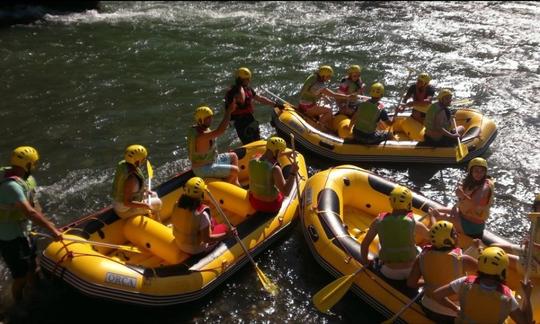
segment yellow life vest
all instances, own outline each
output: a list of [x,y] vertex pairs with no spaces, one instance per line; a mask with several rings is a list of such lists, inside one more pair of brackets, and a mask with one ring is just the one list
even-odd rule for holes
[[[449,251],[447,250],[444,251],[436,250],[431,246],[426,246],[419,256],[419,263],[422,275],[424,279],[426,291],[432,291],[439,287],[443,286],[464,275],[463,264],[461,257],[462,253],[461,248],[456,248]],[[444,272],[440,270],[444,268]]]
[[181,247],[184,246],[189,246],[195,249],[200,249],[202,242],[202,237],[200,231],[200,225],[205,212],[209,212],[209,207],[203,204],[201,204],[196,210],[192,211],[183,208],[175,207],[171,218],[171,222],[173,225],[173,232],[177,245]]
[[511,311],[512,294],[510,289],[502,283],[494,290],[487,290],[480,287],[477,276],[468,276],[463,285],[458,293],[461,310],[456,319],[456,323],[504,323]]
[[[457,206],[459,209],[460,213],[464,215],[469,221],[479,224],[485,223],[489,216],[490,208],[493,202],[494,190],[494,183],[490,178],[485,180],[488,185],[490,189],[489,198],[485,201],[481,201],[480,206],[475,203],[471,200],[466,199],[458,201]],[[472,196],[479,190],[476,189],[469,193],[466,193]]]

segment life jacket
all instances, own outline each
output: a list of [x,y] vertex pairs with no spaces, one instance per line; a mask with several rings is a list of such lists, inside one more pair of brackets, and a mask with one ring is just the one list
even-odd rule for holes
[[196,137],[205,132],[198,126],[192,126],[188,131],[188,137],[187,135],[188,145],[188,152],[189,158],[192,164],[199,165],[205,165],[214,162],[217,155],[217,144],[215,140],[210,140],[210,146],[208,151],[201,153],[196,151]]
[[369,134],[374,133],[377,127],[377,122],[381,113],[377,102],[375,102],[371,99],[366,101],[359,104],[356,114],[359,114],[356,120],[355,129],[361,131],[362,133]]
[[258,197],[263,197],[271,199],[276,199],[279,193],[278,189],[276,188],[273,176],[273,168],[277,162],[273,163],[267,160],[262,158],[262,154],[254,157],[254,159],[250,160],[249,165],[249,188],[250,192],[254,193]]
[[413,213],[410,212],[405,215],[393,215],[390,213],[385,212],[378,215],[379,221],[377,225],[377,230],[381,246],[379,257],[384,263],[393,263],[413,261],[415,259],[417,252],[415,244],[415,223]]
[[479,283],[477,276],[468,276],[463,285],[458,293],[461,310],[456,319],[456,323],[503,323],[509,315],[511,311],[512,294],[510,288],[501,283],[493,290],[487,290],[482,288]]
[[340,88],[339,86],[339,91],[345,94],[352,94],[358,92],[361,88],[362,82],[360,78],[356,81],[352,81],[349,77],[346,77],[341,80]]
[[200,230],[200,225],[206,211],[209,215],[210,209],[206,204],[202,204],[193,211],[182,208],[175,208],[171,222],[173,225],[173,232],[177,245],[182,246],[189,246],[195,249],[200,248],[202,244],[202,236]]
[[115,177],[113,182],[112,193],[113,198],[115,202],[124,203],[124,188],[125,182],[130,175],[135,175],[139,183],[139,189],[133,196],[133,200],[138,201],[142,201],[143,197],[144,189],[144,176],[140,168],[128,163],[124,159],[118,163],[116,170]]
[[[251,114],[254,112],[253,100],[255,95],[253,89],[247,86],[242,86],[240,87],[244,89],[245,99],[243,103],[236,103],[236,110],[231,113],[232,116]],[[234,95],[237,96],[235,95],[239,92],[239,88]]]
[[[28,176],[25,181],[28,189],[28,198],[29,202],[33,208],[35,205],[35,197],[36,193],[37,183],[36,179],[30,174]],[[2,166],[4,167],[0,167],[0,172],[6,172],[11,170],[13,168],[10,166]]]
[[[0,223],[13,222],[21,222],[26,221],[26,217],[24,213],[20,210],[13,204],[0,204]],[[30,189],[27,183],[21,178],[17,176],[10,176],[0,180],[0,186],[10,181],[15,181],[18,185],[22,187],[24,193],[26,198],[30,202],[31,200]]]
[[442,125],[444,129],[450,130],[450,125],[451,113],[449,109],[448,108],[441,105],[440,102],[437,102],[433,104],[428,108],[424,122],[424,126],[426,127],[426,132],[429,131],[436,131],[438,132],[439,130],[434,129],[435,119],[439,112],[442,110],[445,112],[446,118],[446,122]]
[[[479,224],[485,223],[489,216],[490,208],[493,202],[494,182],[490,179],[486,177],[485,181],[488,185],[490,189],[489,197],[484,198],[480,201],[480,205],[477,205],[471,200],[466,199],[458,201],[457,205],[460,211],[466,218],[472,222]],[[469,192],[465,192],[474,199],[474,195],[482,188],[480,186]]]
[[303,86],[300,92],[300,102],[304,104],[315,104],[320,96],[320,90],[326,87],[324,83],[318,79],[318,74],[314,73],[308,77],[305,81]]
[[[436,250],[432,245],[427,245],[419,256],[419,264],[425,284],[424,286],[426,290],[432,292],[437,288],[447,284],[454,280],[463,276],[464,272],[462,258],[462,249],[458,247],[451,250]],[[444,272],[440,270],[444,268]]]

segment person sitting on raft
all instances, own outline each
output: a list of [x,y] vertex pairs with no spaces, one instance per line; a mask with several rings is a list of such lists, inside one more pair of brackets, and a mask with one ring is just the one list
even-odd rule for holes
[[457,139],[461,137],[465,130],[463,126],[458,126],[454,130],[452,124],[453,117],[449,107],[452,101],[452,92],[447,89],[443,89],[437,96],[438,101],[434,103],[428,108],[424,122],[425,129],[425,133],[423,145],[441,147],[454,146],[458,144]]
[[490,208],[493,202],[494,192],[494,182],[491,177],[487,174],[487,161],[479,157],[471,160],[468,165],[467,169],[468,173],[462,184],[460,184],[456,190],[458,201],[454,208],[429,209],[429,213],[438,219],[442,219],[446,216],[456,227],[461,232],[472,238],[482,238],[486,222],[489,216]]
[[370,244],[378,234],[381,247],[379,253],[379,258],[383,264],[380,271],[385,277],[395,280],[406,280],[408,277],[417,254],[415,242],[415,236],[417,236],[423,241],[428,241],[429,235],[429,230],[423,223],[415,221],[412,211],[412,192],[408,189],[402,186],[396,186],[389,195],[390,204],[392,208],[392,212],[383,212],[376,217],[370,225],[369,229],[361,244],[361,263],[366,266],[369,264],[368,254]]
[[407,285],[411,288],[417,288],[423,285],[425,293],[421,301],[422,308],[428,317],[437,323],[453,323],[457,314],[453,309],[440,305],[430,297],[432,293],[435,289],[463,276],[467,272],[471,273],[477,270],[477,260],[470,256],[463,254],[462,249],[457,246],[458,240],[458,233],[455,229],[452,223],[445,221],[438,221],[430,230],[431,245],[425,246],[414,262],[411,272],[407,280]]
[[[403,99],[402,103],[405,104],[401,107],[412,107],[411,119],[412,118],[422,124],[423,124],[426,115],[427,114],[415,108],[415,106],[426,105],[430,106],[435,94],[435,88],[429,84],[432,78],[426,73],[424,72],[419,74],[416,83],[412,84],[409,88]],[[413,100],[407,103],[407,102],[411,96]]]
[[216,244],[226,238],[231,231],[225,224],[219,224],[210,214],[210,207],[203,203],[204,193],[206,190],[206,185],[203,179],[199,177],[193,177],[187,181],[184,187],[184,193],[179,199],[173,210],[171,221],[173,225],[173,233],[177,246],[186,253],[194,255],[212,250]]
[[314,73],[309,76],[305,81],[300,92],[300,101],[298,107],[299,111],[313,118],[320,118],[319,122],[320,122],[323,131],[331,131],[332,127],[332,111],[331,107],[321,106],[317,104],[318,100],[324,95],[332,97],[335,99],[352,100],[350,101],[357,99],[355,94],[350,95],[340,94],[329,89],[326,84],[333,75],[333,69],[329,66],[323,65]]
[[393,139],[393,136],[391,132],[386,130],[384,131],[376,129],[380,120],[389,127],[393,124],[389,119],[388,114],[384,108],[380,109],[379,106],[379,102],[384,94],[384,86],[380,83],[374,83],[370,89],[370,99],[359,104],[357,111],[354,114],[348,127],[348,132],[353,127],[353,135],[356,142],[363,144],[377,144],[388,139]]
[[[347,70],[347,76],[342,79],[339,87],[337,91],[339,93],[349,95],[355,95],[359,96],[364,94],[365,84],[360,77],[361,69],[360,65],[351,65]],[[339,113],[351,118],[355,111],[357,107],[357,103],[356,101],[337,99],[336,102],[340,108]]]
[[273,213],[279,211],[284,197],[283,193],[288,193],[291,189],[298,171],[298,164],[295,162],[291,164],[289,174],[286,181],[284,177],[278,161],[278,156],[286,147],[286,141],[279,137],[272,137],[267,140],[265,153],[256,157],[249,162],[249,200],[253,208],[258,211]]

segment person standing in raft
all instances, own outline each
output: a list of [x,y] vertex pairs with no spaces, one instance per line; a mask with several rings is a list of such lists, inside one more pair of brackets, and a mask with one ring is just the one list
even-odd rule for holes
[[332,127],[332,110],[330,107],[320,106],[317,103],[323,94],[324,95],[332,97],[335,99],[350,100],[356,100],[357,96],[354,94],[350,95],[342,94],[333,91],[328,88],[326,83],[330,80],[333,75],[333,69],[329,66],[323,65],[314,73],[309,76],[305,81],[300,91],[300,101],[298,106],[298,110],[310,117],[319,119],[323,131],[331,131]]
[[458,144],[457,139],[461,137],[465,130],[463,126],[458,126],[457,129],[452,129],[452,121],[453,117],[449,107],[452,101],[452,93],[449,89],[444,89],[437,95],[438,102],[434,103],[428,108],[424,122],[425,130],[425,139],[422,145],[444,147],[449,146],[454,146]]
[[441,305],[430,297],[432,293],[435,289],[463,276],[466,272],[470,273],[477,270],[477,260],[470,256],[463,254],[463,251],[457,246],[458,238],[458,233],[455,229],[452,223],[445,221],[439,221],[432,226],[430,232],[431,244],[424,247],[421,253],[417,256],[406,284],[411,288],[417,288],[423,285],[425,293],[421,301],[422,308],[428,317],[437,323],[453,323],[457,314],[453,309]]
[[252,76],[251,71],[245,67],[240,67],[235,73],[235,84],[229,88],[225,96],[225,107],[234,106],[229,109],[232,111],[231,118],[238,136],[244,145],[261,139],[258,121],[253,117],[254,109],[254,101],[273,107],[276,106],[284,109],[283,104],[279,104],[267,98],[256,93],[254,89],[249,86]]
[[35,148],[28,146],[23,146],[15,148],[11,155],[9,168],[4,168],[5,172],[0,184],[0,251],[3,259],[13,278],[11,293],[15,301],[22,300],[24,287],[31,284],[36,265],[34,252],[29,242],[26,232],[26,223],[28,219],[52,233],[55,240],[61,239],[61,232],[38,210],[33,205],[33,198],[31,194],[36,185],[31,174],[35,169],[40,156]]
[[458,201],[454,208],[429,209],[429,213],[438,219],[449,216],[448,220],[452,221],[459,231],[472,238],[482,238],[486,222],[489,216],[490,208],[493,202],[494,192],[494,182],[491,177],[487,174],[487,161],[479,157],[471,160],[468,165],[468,173],[462,184],[460,184],[456,190]]
[[234,105],[230,105],[225,109],[225,113],[221,122],[215,130],[211,130],[210,127],[212,122],[213,112],[208,106],[202,106],[197,108],[194,115],[196,124],[189,128],[187,137],[188,145],[188,152],[194,174],[199,177],[206,178],[215,178],[224,179],[230,183],[240,186],[238,179],[238,156],[233,152],[217,154],[217,143],[216,139],[226,131],[230,120],[232,109],[234,109]]
[[377,144],[388,139],[393,139],[393,134],[389,131],[378,130],[377,127],[380,120],[388,126],[388,127],[392,125],[392,121],[389,120],[388,114],[384,108],[380,109],[379,106],[379,102],[384,94],[384,86],[380,83],[374,83],[370,89],[370,99],[364,102],[360,103],[357,110],[354,114],[348,127],[349,132],[352,127],[353,129],[353,135],[356,142],[363,144]]
[[370,244],[378,234],[381,247],[379,253],[379,258],[383,264],[380,271],[385,277],[394,280],[406,280],[408,277],[417,254],[415,242],[415,236],[417,236],[423,241],[428,241],[429,237],[429,230],[423,223],[415,221],[412,211],[412,192],[408,189],[402,186],[396,186],[391,192],[389,196],[390,204],[392,207],[392,212],[383,212],[376,217],[370,225],[369,229],[361,244],[361,263],[366,266],[369,264],[368,254]]
[[[405,107],[412,107],[413,109],[411,115],[412,118],[423,125],[426,114],[413,106],[417,105],[420,106],[425,105],[430,106],[432,101],[435,94],[435,88],[429,84],[431,77],[426,73],[424,72],[419,74],[416,83],[411,85],[402,101],[403,105],[401,111]],[[406,102],[412,97],[414,99],[410,102]]]
[[[141,168],[145,163],[148,155],[146,148],[141,145],[135,144],[127,147],[124,154],[124,160],[120,161],[117,165],[112,191],[113,203],[114,212],[121,218],[127,218],[140,215],[152,215],[153,210],[161,206],[161,202],[156,193],[147,190],[145,186],[145,178]],[[152,198],[145,202],[144,196],[146,195]]]
[[[361,69],[360,65],[351,65],[347,71],[347,76],[342,79],[338,91],[338,93],[349,95],[355,95],[359,96],[364,94],[365,84],[360,77]],[[339,99],[335,100],[340,108],[339,113],[348,116],[350,119],[356,110],[357,106],[357,102],[349,100],[350,99],[344,100]]]
[[173,233],[177,246],[183,251],[192,255],[210,251],[231,232],[225,224],[219,224],[210,215],[210,207],[203,203],[204,193],[206,189],[206,185],[203,179],[199,177],[193,177],[187,181],[184,187],[184,193],[180,198],[172,213],[171,220],[173,227]]
[[[531,282],[525,283],[521,282],[523,293],[523,300],[521,308],[512,293],[511,289],[505,285],[506,273],[509,262],[508,255],[501,249],[497,247],[490,247],[483,250],[478,259],[478,272],[476,276],[465,276],[457,279],[435,290],[432,295],[435,301],[444,306],[453,309],[457,314],[456,323],[504,323],[509,315],[517,324],[533,323],[532,311],[530,300],[532,288]],[[446,297],[457,295],[460,302],[459,306]]]
[[298,171],[298,165],[296,161],[291,165],[288,178],[285,181],[278,159],[279,154],[286,148],[286,143],[281,137],[272,137],[267,140],[265,153],[256,157],[249,162],[249,199],[253,208],[258,211],[273,213],[279,211],[283,200],[283,193],[288,193],[291,189]]

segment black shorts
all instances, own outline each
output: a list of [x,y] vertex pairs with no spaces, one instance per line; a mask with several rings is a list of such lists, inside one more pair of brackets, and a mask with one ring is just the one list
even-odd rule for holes
[[5,262],[10,271],[13,278],[16,279],[25,277],[27,273],[35,269],[35,254],[26,237],[20,237],[9,241],[4,241],[0,240],[0,251]]
[[246,114],[233,116],[232,115],[231,119],[234,123],[235,128],[238,136],[243,144],[247,144],[257,140],[261,139],[260,135],[259,126],[258,122],[257,122],[252,114]]

